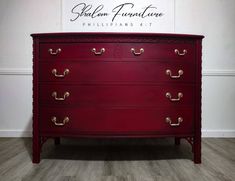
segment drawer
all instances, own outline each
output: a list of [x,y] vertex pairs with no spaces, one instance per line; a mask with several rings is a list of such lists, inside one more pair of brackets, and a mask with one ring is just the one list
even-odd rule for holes
[[141,43],[89,43],[40,43],[40,60],[48,60],[53,61],[60,60],[64,61],[73,60],[79,61],[79,60],[83,61],[98,60],[106,61],[109,59],[113,59],[113,61],[119,61],[120,59],[123,61],[134,61],[138,60],[139,61],[143,61],[147,59],[152,59],[153,61],[157,61],[161,60],[170,61],[178,59],[182,61],[187,61],[191,62],[194,61],[195,55],[193,44],[189,44],[183,43],[179,44],[175,44]]
[[42,81],[48,81],[67,82],[71,81],[91,83],[98,82],[162,82],[195,82],[195,77],[194,66],[190,64],[184,63],[180,63],[154,62],[150,61],[148,62],[90,62],[68,63],[40,63],[39,80]]
[[40,46],[40,55],[39,55],[41,60],[48,60],[52,61],[61,60],[71,60],[75,59],[78,60],[82,60],[86,59],[91,60],[96,59],[94,60],[113,57],[114,52],[116,45],[112,43],[41,43]]
[[54,134],[58,133],[62,135],[69,135],[76,134],[76,135],[88,133],[93,134],[109,134],[113,135],[118,134],[123,134],[146,133],[151,134],[150,132],[157,134],[168,134],[172,135],[183,134],[192,134],[193,129],[192,129],[194,120],[193,119],[193,113],[192,108],[182,109],[173,109],[169,110],[165,109],[153,109],[133,108],[135,109],[127,108],[101,108],[97,107],[95,108],[89,107],[65,109],[58,109],[52,108],[44,107],[40,109],[40,128],[42,134],[51,133],[49,134]]
[[70,85],[48,84],[43,84],[39,86],[40,91],[39,96],[40,104],[45,105],[72,105],[83,106],[87,105],[100,106],[133,106],[140,107],[147,106],[156,107],[188,105],[193,105],[194,101],[194,86],[186,85],[175,85],[169,84],[158,86],[152,86],[130,85]]
[[153,59],[154,61],[158,61],[162,60],[169,61],[179,60],[183,61],[192,62],[194,61],[195,57],[194,45],[192,44],[180,43],[182,44],[162,44],[154,43],[156,44],[146,43],[124,43],[121,45],[122,49],[122,57],[129,58],[135,58],[136,60],[140,60]]

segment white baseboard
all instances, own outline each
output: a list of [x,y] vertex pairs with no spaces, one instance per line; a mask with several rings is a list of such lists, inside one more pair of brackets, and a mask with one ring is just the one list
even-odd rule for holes
[[204,69],[206,70],[202,70],[202,76],[235,76],[235,70],[218,69],[217,69]]
[[32,137],[32,131],[28,131],[16,130],[0,130],[0,137]]
[[202,130],[202,137],[207,137],[222,138],[235,138],[235,130]]
[[[202,137],[221,138],[235,138],[235,130],[202,130]],[[32,131],[13,130],[0,130],[0,137],[32,137]]]
[[18,75],[16,76],[23,75],[28,75],[32,76],[32,69],[28,68],[0,68],[0,75]]

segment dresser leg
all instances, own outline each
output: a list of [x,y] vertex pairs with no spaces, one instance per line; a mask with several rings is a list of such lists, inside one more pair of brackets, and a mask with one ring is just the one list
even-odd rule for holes
[[54,137],[54,141],[55,145],[59,145],[60,143],[60,137],[56,137],[55,139]]
[[36,136],[34,136],[33,139],[33,153],[32,158],[33,156],[32,161],[34,163],[39,163],[40,161],[40,154],[41,150],[40,146],[41,148],[40,141],[40,137]]
[[194,155],[194,163],[198,164],[201,163],[201,137],[194,137],[193,151]]
[[176,137],[175,138],[175,145],[180,145],[180,139],[182,138]]

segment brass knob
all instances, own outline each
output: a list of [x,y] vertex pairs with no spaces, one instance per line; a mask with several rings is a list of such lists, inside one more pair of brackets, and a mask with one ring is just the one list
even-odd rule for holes
[[52,72],[52,74],[56,77],[62,78],[69,74],[70,70],[69,72],[69,69],[65,69],[63,73],[64,74],[57,74],[57,69],[53,69]]
[[178,75],[174,76],[173,74],[172,76],[172,71],[168,69],[166,71],[166,75],[168,75],[173,79],[179,79],[183,74],[184,73],[183,70],[179,70],[178,73]]
[[182,117],[178,117],[177,121],[179,122],[175,123],[172,123],[172,121],[170,117],[166,117],[165,119],[166,123],[169,123],[171,125],[169,126],[175,127],[180,126],[180,123],[183,122],[183,118]]
[[52,122],[57,126],[63,126],[67,123],[69,122],[69,117],[65,117],[62,122],[57,122],[57,119],[54,115],[51,119]]
[[99,52],[96,51],[96,48],[91,49],[91,51],[96,55],[101,55],[105,52],[105,48],[101,48]]
[[175,102],[180,101],[183,96],[183,93],[179,92],[178,94],[178,98],[172,98],[172,96],[170,92],[167,92],[166,95],[167,99],[168,97],[170,101]]
[[187,51],[185,48],[181,54],[180,51],[177,49],[174,50],[175,54],[176,54],[180,56],[182,56],[186,55]]
[[57,96],[57,92],[53,92],[52,94],[52,98],[53,96],[55,100],[58,101],[64,101],[68,96],[69,98],[70,94],[69,92],[65,92],[63,96],[63,97],[58,98]]
[[61,51],[61,49],[59,47],[58,50],[57,48],[54,52],[53,49],[48,49],[48,52],[52,55],[56,55],[60,53]]
[[143,52],[144,54],[144,48],[140,48],[139,52],[136,52],[135,48],[131,48],[131,52],[136,56],[138,56],[142,54]]

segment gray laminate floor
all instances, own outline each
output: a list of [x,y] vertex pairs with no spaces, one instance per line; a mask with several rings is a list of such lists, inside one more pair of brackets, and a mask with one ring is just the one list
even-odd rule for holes
[[195,165],[192,161],[191,147],[186,141],[182,141],[180,146],[175,146],[173,140],[168,138],[143,140],[139,139],[125,140],[116,140],[62,139],[61,145],[55,146],[52,140],[48,140],[43,147],[42,158],[40,164],[31,164],[31,138],[0,138],[0,181],[10,181],[14,180],[33,181],[39,180],[48,181],[202,181],[206,180],[211,181],[235,181],[235,139],[203,139],[202,148],[202,164]]

